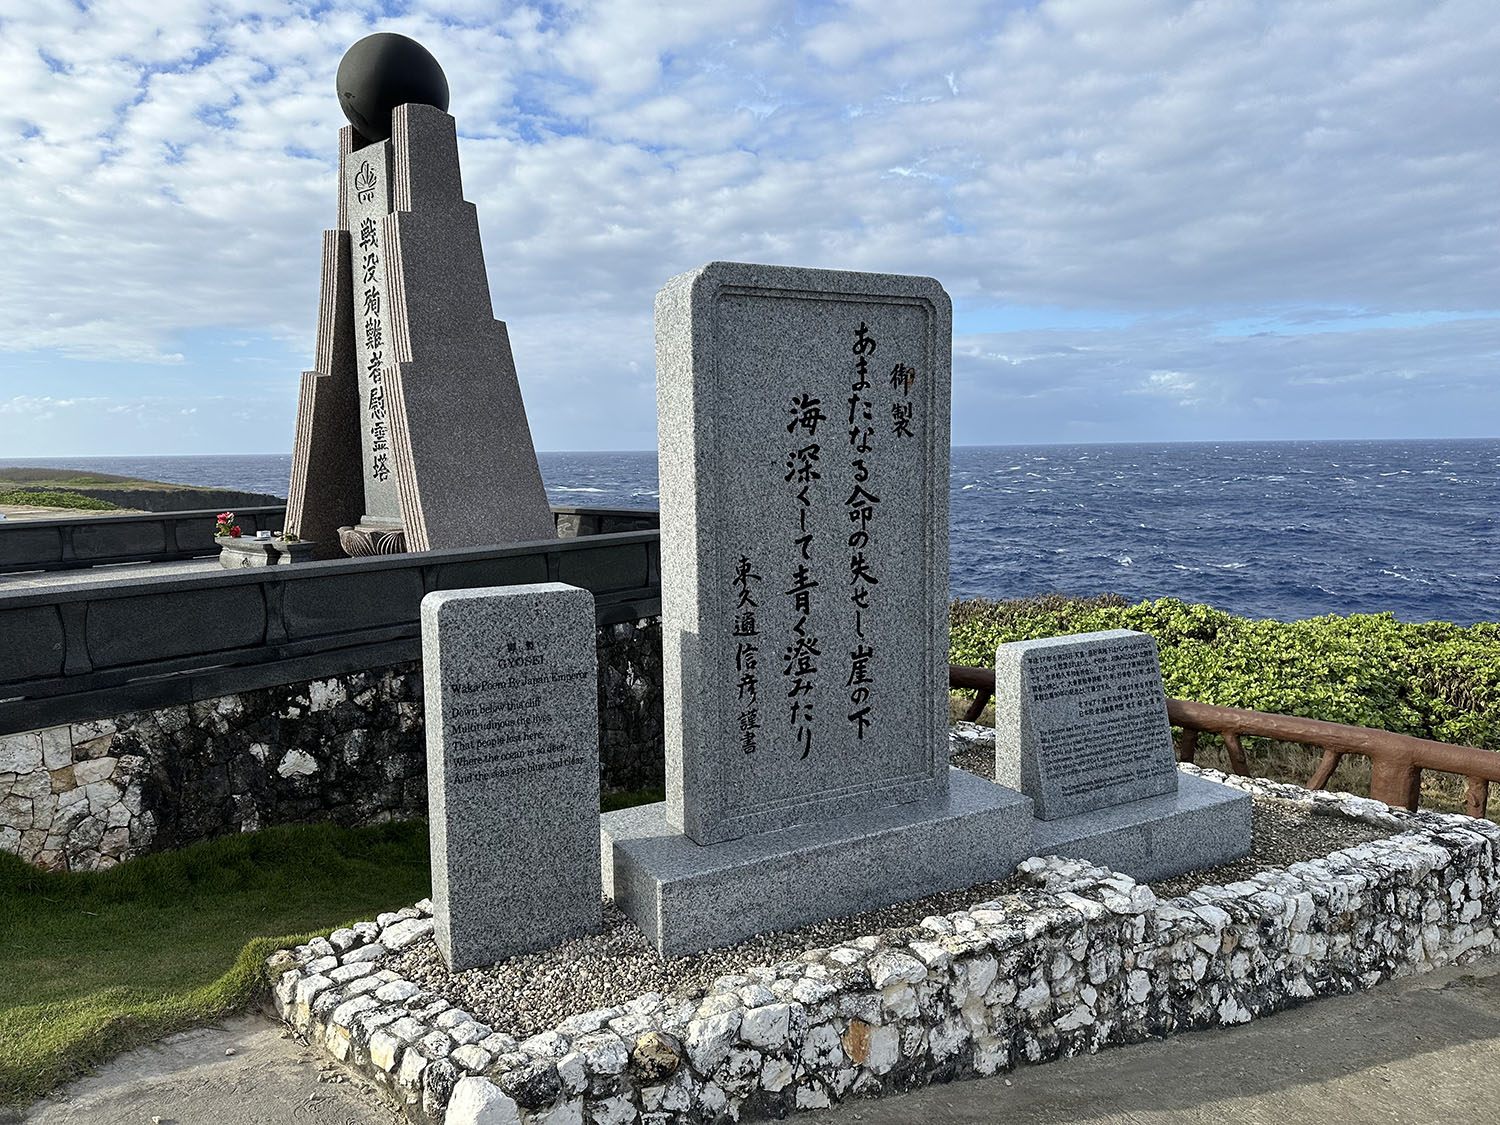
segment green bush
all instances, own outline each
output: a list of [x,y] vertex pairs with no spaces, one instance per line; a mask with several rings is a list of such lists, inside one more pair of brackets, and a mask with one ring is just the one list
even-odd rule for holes
[[96,511],[117,510],[119,505],[75,492],[40,489],[15,488],[0,491],[0,504],[18,505]]
[[1010,602],[960,601],[952,606],[951,662],[990,668],[1000,642],[1120,628],[1146,632],[1158,640],[1166,694],[1195,701],[1382,729],[1438,740],[1500,750],[1500,625],[1486,623],[1464,628],[1447,623],[1404,623],[1390,614],[1327,616],[1292,622],[1240,618],[1205,605],[1162,599],[1131,605],[1114,596],[1072,600],[1056,595]]

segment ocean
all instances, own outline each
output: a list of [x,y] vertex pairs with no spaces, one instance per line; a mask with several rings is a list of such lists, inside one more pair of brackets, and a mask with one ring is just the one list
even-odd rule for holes
[[[953,597],[1011,598],[1053,592],[1087,596],[1109,591],[1133,600],[1166,596],[1207,603],[1236,614],[1290,620],[1325,614],[1390,612],[1403,621],[1500,622],[1500,440],[1134,444],[959,447],[952,450],[950,587]],[[0,460],[0,465],[51,465],[283,495],[290,472],[290,454]],[[657,480],[655,453],[554,453],[539,455],[551,501],[559,505],[656,508]]]

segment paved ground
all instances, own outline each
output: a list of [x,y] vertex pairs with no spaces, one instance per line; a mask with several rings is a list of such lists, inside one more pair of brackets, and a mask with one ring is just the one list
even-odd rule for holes
[[0,594],[24,590],[65,586],[93,582],[111,582],[123,580],[179,576],[196,572],[217,572],[221,570],[217,556],[206,558],[157,562],[137,562],[112,564],[68,570],[23,572],[0,575]]
[[73,519],[82,517],[135,515],[146,514],[137,510],[121,509],[98,511],[44,507],[30,505],[0,504],[0,517],[7,521]]
[[218,1027],[187,1032],[128,1053],[31,1108],[24,1116],[7,1118],[0,1109],[0,1122],[23,1121],[28,1125],[148,1125],[159,1118],[162,1125],[390,1125],[404,1120],[382,1102],[374,1090],[332,1062],[322,1062],[295,1039],[285,1038],[281,1026],[259,1016],[237,1018]]
[[[807,1125],[1118,1125],[1266,1125],[1307,1122],[1334,1125],[1458,1125],[1500,1123],[1500,960],[1389,984],[1368,993],[1325,1000],[1239,1028],[1186,1035],[1017,1071],[1004,1077],[955,1083],[877,1102],[863,1102],[798,1118]],[[29,1125],[146,1125],[155,1116],[175,1125],[392,1125],[398,1119],[356,1080],[334,1081],[342,1073],[255,1017],[185,1034],[127,1055],[34,1107],[21,1119]]]
[[1015,1071],[1003,1077],[950,1084],[899,1097],[848,1106],[803,1118],[807,1125],[985,1125],[1222,1125],[1288,1125],[1310,1121],[1328,1125],[1462,1125],[1500,1122],[1500,960],[1388,984],[1367,993],[1324,1000],[1237,1028],[1202,1032]]

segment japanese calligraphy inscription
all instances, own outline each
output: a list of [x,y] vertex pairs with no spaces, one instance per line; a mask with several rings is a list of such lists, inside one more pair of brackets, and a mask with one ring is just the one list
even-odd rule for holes
[[390,179],[391,150],[389,142],[380,142],[355,151],[345,163],[345,192],[352,259],[353,319],[362,421],[361,434],[366,509],[364,522],[400,527],[402,515],[397,491],[384,370],[394,364],[389,335],[389,302],[382,221],[392,210]]
[[681,336],[658,333],[663,570],[686,581],[663,584],[670,804],[673,823],[701,844],[946,794],[947,504],[951,311],[946,293],[932,279],[715,263],[696,273],[676,318]]

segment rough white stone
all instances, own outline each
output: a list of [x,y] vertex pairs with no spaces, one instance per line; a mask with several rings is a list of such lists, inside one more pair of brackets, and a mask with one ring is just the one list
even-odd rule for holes
[[297,776],[310,776],[318,771],[319,765],[316,759],[306,752],[292,748],[284,756],[276,771],[281,777],[286,778]]
[[433,932],[434,924],[431,919],[406,919],[394,923],[382,931],[380,941],[388,950],[397,951],[401,950]]

